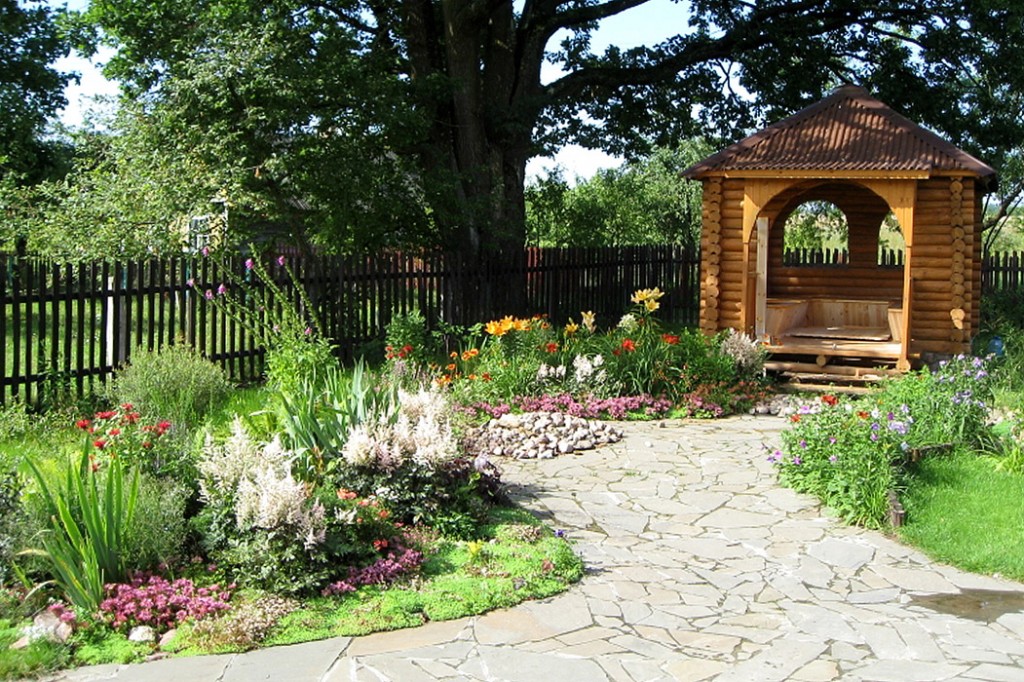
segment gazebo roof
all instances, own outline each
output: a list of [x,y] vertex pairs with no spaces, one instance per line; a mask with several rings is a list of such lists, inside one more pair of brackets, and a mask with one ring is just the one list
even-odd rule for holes
[[801,173],[818,172],[828,176],[840,176],[845,172],[891,174],[919,173],[948,175],[961,173],[994,180],[995,172],[992,168],[933,133],[899,114],[858,86],[844,85],[822,100],[710,156],[682,173],[690,179],[719,173],[740,175],[752,171],[757,174],[795,172]]

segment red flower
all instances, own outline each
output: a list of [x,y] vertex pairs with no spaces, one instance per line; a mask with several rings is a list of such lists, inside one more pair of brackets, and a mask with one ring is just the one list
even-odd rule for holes
[[834,406],[838,403],[838,399],[836,396],[829,394],[822,396],[821,400],[825,404],[830,406]]
[[386,519],[390,516],[390,512],[387,510],[382,509],[378,513],[378,518],[382,520]]
[[91,423],[89,419],[79,419],[75,424],[76,427],[82,430],[88,429]]
[[112,418],[117,415],[115,411],[100,411],[95,414],[95,418],[99,420],[107,420]]
[[130,411],[134,409],[134,408],[133,404],[129,403],[126,402],[121,405],[121,408],[127,411]]
[[553,353],[557,352],[558,348],[558,343],[550,342],[545,345],[545,350],[549,353]]
[[121,430],[118,428],[113,428],[109,430],[109,435],[112,436],[116,436],[121,434]]
[[107,446],[107,441],[101,438],[94,441],[93,444],[97,449],[102,449]]
[[373,546],[376,551],[379,551],[388,547],[388,540],[378,539],[373,541]]
[[486,382],[488,382],[492,380],[492,378],[490,374],[486,372],[482,374],[481,378]]
[[795,423],[800,422],[801,418],[802,417],[798,414],[794,414],[790,416],[790,420]]
[[612,350],[612,354],[615,356],[620,356],[621,354],[621,350],[617,348]]
[[629,338],[623,340],[621,345],[622,349],[628,352],[635,352],[636,348],[635,342],[631,339],[627,339]]
[[868,412],[864,411],[859,411],[856,413],[858,417],[862,419],[866,419],[870,416]]
[[669,345],[676,345],[679,343],[680,339],[679,335],[669,334],[662,334],[662,338],[665,343]]

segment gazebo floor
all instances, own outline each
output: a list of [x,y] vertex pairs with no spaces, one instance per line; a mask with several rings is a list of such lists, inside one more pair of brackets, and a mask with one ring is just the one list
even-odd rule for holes
[[861,358],[867,360],[879,360],[887,362],[895,362],[900,358],[901,346],[900,342],[884,341],[866,341],[843,339],[782,336],[774,339],[765,348],[772,355],[809,355],[826,359],[834,357],[851,358]]

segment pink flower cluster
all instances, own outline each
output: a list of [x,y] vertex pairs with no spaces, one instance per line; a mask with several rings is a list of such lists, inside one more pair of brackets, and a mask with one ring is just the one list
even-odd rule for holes
[[147,625],[159,630],[168,629],[189,618],[199,619],[228,609],[233,584],[223,589],[216,584],[198,588],[189,579],[178,579],[171,582],[157,575],[138,574],[129,583],[109,584],[105,586],[107,598],[100,603],[100,611],[110,616],[113,628]]
[[602,399],[589,397],[580,402],[568,393],[555,396],[549,395],[534,397],[518,397],[514,401],[523,412],[564,412],[574,416],[593,419],[624,419],[629,414],[643,411],[648,416],[659,416],[667,413],[672,407],[672,402],[664,398],[656,398],[649,395],[623,396]]
[[417,550],[405,547],[402,543],[400,538],[393,538],[390,542],[391,551],[370,565],[362,568],[349,567],[348,578],[329,585],[322,590],[323,596],[339,595],[354,591],[362,586],[371,584],[386,585],[392,583],[404,574],[418,569],[424,560],[423,554]]

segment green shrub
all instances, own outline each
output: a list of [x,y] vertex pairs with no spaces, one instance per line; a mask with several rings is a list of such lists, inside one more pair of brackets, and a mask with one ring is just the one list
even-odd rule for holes
[[198,425],[206,415],[224,401],[231,387],[223,370],[184,345],[171,345],[156,351],[137,350],[132,356],[131,363],[116,374],[112,390],[117,403],[128,403],[151,417],[170,420],[178,433]]
[[17,463],[12,456],[0,451],[0,586],[7,584],[10,577],[13,558],[17,547],[17,529],[21,525],[19,497],[22,485],[17,472]]
[[173,559],[180,558],[186,540],[188,529],[185,512],[192,491],[170,478],[157,478],[143,474],[140,478],[136,506],[140,511],[133,516],[125,531],[122,549],[125,565],[134,570],[156,569],[162,562],[171,563]]

